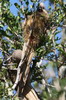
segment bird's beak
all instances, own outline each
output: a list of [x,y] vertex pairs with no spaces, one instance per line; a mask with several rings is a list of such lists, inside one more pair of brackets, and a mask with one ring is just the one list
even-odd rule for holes
[[49,18],[48,13],[44,8],[43,11],[47,17],[48,18]]

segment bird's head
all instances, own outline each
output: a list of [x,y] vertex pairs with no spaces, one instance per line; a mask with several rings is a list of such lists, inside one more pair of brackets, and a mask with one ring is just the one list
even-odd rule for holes
[[43,15],[47,20],[49,17],[48,13],[45,8],[44,3],[43,4],[42,2],[38,4],[37,10],[41,15],[42,13],[42,17]]
[[45,8],[43,3],[41,3],[43,2],[39,3],[37,9],[39,12],[43,12],[43,11]]

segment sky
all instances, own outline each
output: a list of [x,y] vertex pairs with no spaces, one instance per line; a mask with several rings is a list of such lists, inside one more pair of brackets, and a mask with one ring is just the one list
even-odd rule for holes
[[19,2],[19,0],[10,0],[10,1],[12,5],[10,8],[11,12],[16,16],[17,16],[17,11],[18,11],[14,4],[15,3],[21,4]]

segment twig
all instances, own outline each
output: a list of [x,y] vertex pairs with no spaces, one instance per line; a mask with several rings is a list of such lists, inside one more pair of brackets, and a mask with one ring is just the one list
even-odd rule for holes
[[12,64],[4,64],[12,58],[12,56],[10,56],[7,60],[3,61],[3,66],[10,65]]
[[3,62],[3,66],[13,66],[15,64],[17,63],[8,64],[4,64]]
[[21,39],[22,39],[22,36],[17,34],[18,33],[14,32],[17,37]]
[[6,37],[7,40],[13,44],[15,43],[8,37]]
[[[55,59],[57,63],[57,59],[56,50],[56,46],[55,48],[56,43],[55,45],[54,35],[52,36],[52,40],[54,48]],[[57,29],[57,25],[54,30],[53,29],[52,33],[53,35]]]
[[9,70],[7,69],[12,70],[16,70],[17,72],[17,68],[9,68],[2,66],[3,69],[6,69]]
[[15,89],[19,81],[19,78],[21,67],[23,63],[21,60],[20,63],[19,62],[17,73],[16,80],[13,86],[12,85],[12,89]]
[[46,83],[47,86],[55,88],[55,87],[56,86],[52,85]]
[[0,49],[1,51],[7,54],[8,53],[1,48]]

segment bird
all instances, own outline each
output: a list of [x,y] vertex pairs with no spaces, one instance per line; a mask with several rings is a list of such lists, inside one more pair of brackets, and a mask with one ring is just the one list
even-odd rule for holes
[[[30,45],[33,49],[37,48],[37,47],[39,44],[43,35],[44,36],[46,37],[47,33],[47,30],[49,26],[48,22],[49,24],[49,15],[47,11],[46,11],[43,3],[42,2],[38,4],[37,11],[32,13],[31,15],[28,15],[24,25],[24,29],[23,33],[24,41],[27,42],[29,37],[30,39]],[[31,35],[30,37],[30,32],[32,32]]]

